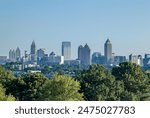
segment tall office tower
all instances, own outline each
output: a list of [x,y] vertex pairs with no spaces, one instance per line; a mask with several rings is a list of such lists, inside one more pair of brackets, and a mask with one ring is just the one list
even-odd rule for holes
[[91,63],[91,51],[88,45],[86,44],[84,47],[83,53],[84,55],[84,65],[90,65]]
[[44,57],[45,53],[44,49],[38,49],[37,52],[37,60],[39,61]]
[[11,62],[15,62],[16,60],[16,52],[13,48],[13,50],[10,50],[9,53],[9,59]]
[[20,47],[17,47],[16,52],[16,60],[19,61],[21,60],[21,52],[19,48]]
[[81,60],[82,58],[82,54],[83,46],[81,44],[78,48],[78,60]]
[[62,42],[62,56],[64,56],[64,60],[70,60],[71,58],[71,42]]
[[15,62],[16,60],[16,51],[14,49],[12,52],[12,61]]
[[12,56],[12,50],[10,48],[9,55],[9,59],[11,62],[13,57]]
[[34,40],[31,45],[31,53],[30,51],[31,58],[31,62],[35,62],[37,60],[36,55],[36,46]]
[[150,54],[145,54],[145,56],[143,60],[143,66],[146,67],[150,67]]
[[56,54],[53,52],[52,51],[49,55],[49,61],[50,63],[54,63],[55,61]]
[[112,45],[109,39],[108,38],[104,45],[104,55],[106,59],[106,63],[110,63],[112,58]]
[[86,44],[84,47],[80,45],[78,49],[78,58],[81,62],[81,64],[87,66],[91,64],[91,51],[88,45]]

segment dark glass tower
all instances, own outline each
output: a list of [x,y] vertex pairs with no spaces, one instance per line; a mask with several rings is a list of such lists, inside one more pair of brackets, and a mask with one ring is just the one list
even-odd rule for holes
[[81,44],[78,48],[78,58],[81,62],[81,64],[87,66],[91,64],[91,50],[87,44],[83,47]]
[[112,57],[112,45],[109,39],[107,39],[104,45],[104,54],[106,59],[106,63],[109,63],[111,61]]
[[31,62],[35,62],[37,60],[36,57],[36,46],[34,40],[31,45],[31,53],[30,51],[31,57]]

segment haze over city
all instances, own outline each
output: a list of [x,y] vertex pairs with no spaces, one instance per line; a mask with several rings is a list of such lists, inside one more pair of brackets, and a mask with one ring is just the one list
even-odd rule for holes
[[29,53],[30,49],[31,43],[34,39],[38,49],[39,48],[45,48],[47,53],[54,52],[59,55],[61,54],[61,41],[70,41],[72,45],[72,58],[77,58],[77,49],[80,44],[84,45],[87,43],[90,47],[93,53],[94,51],[104,53],[104,44],[107,38],[111,40],[113,47],[113,52],[117,55],[123,55],[127,56],[132,53],[135,54],[141,54],[150,53],[150,48],[149,44],[150,36],[149,32],[150,30],[150,13],[149,15],[150,7],[150,0],[121,0],[82,0],[52,0],[54,1],[44,0],[45,1],[39,0],[1,0],[0,3],[0,38],[1,42],[0,49],[0,55],[4,55],[8,56],[9,49],[16,49],[17,45],[21,50],[22,54],[26,49]]

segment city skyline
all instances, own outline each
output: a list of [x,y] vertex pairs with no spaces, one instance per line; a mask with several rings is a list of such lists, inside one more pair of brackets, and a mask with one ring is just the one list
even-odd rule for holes
[[60,0],[52,1],[45,0],[44,2],[40,1],[25,1],[13,0],[15,1],[7,0],[0,0],[0,15],[1,19],[0,26],[0,38],[1,42],[0,51],[0,55],[8,57],[8,53],[10,49],[15,49],[19,47],[23,55],[25,49],[30,53],[30,44],[34,39],[36,43],[37,49],[46,48],[46,53],[51,53],[53,50],[56,54],[61,55],[61,42],[66,41],[70,41],[72,44],[72,58],[77,58],[77,49],[79,45],[84,45],[87,43],[91,49],[92,53],[95,52],[100,52],[103,54],[104,50],[103,45],[107,38],[109,38],[113,45],[113,52],[117,55],[123,55],[127,56],[131,54],[139,54],[143,55],[146,53],[150,53],[150,49],[149,42],[150,37],[149,33],[150,29],[150,16],[149,12],[150,8],[150,1],[146,0],[134,0],[130,1],[128,0],[124,1],[114,0],[97,0],[91,1],[87,0],[79,1]]
[[[0,55],[1,56],[7,56],[8,59],[9,57],[10,50],[11,51],[15,51],[19,49],[20,51],[20,55],[24,56],[26,51],[27,54],[31,54],[31,48],[33,44],[37,47],[36,48],[35,51],[37,52],[39,50],[43,49],[46,55],[47,53],[48,55],[52,53],[53,52],[57,54],[58,55],[59,55],[63,56],[62,51],[62,45],[64,42],[71,43],[71,48],[70,46],[71,53],[70,57],[71,56],[70,60],[73,59],[78,59],[79,54],[78,49],[81,45],[82,47],[82,44],[78,45],[76,49],[76,54],[73,54],[72,51],[72,44],[73,46],[72,42],[68,41],[62,41],[60,44],[60,49],[58,53],[57,53],[54,51],[52,51],[56,49],[54,49],[50,51],[46,51],[46,47],[40,48],[39,46],[38,48],[35,40],[32,40],[28,47],[30,48],[24,50],[20,50],[23,49],[19,46],[16,46],[16,48],[10,48],[7,53],[6,55]],[[122,55],[116,54],[113,50],[114,46],[111,40],[109,38],[107,39],[106,39],[103,45],[103,47],[102,47],[104,52],[96,51],[97,50],[93,51],[92,50],[92,49],[88,43],[88,47],[89,46],[91,51],[91,55],[90,56],[92,56],[92,54],[96,53],[100,53],[101,55],[106,56],[105,53],[105,46],[107,41],[109,41],[111,43],[111,47],[112,55],[117,56],[125,56],[128,60],[129,58],[129,57],[131,54],[136,55],[142,55],[143,58],[145,55],[146,54],[150,54],[150,52],[148,53],[142,53],[144,54],[136,53],[130,53],[126,55],[124,54],[120,54]],[[83,45],[87,45],[87,43],[83,43]],[[72,55],[76,55],[77,56],[72,56]]]

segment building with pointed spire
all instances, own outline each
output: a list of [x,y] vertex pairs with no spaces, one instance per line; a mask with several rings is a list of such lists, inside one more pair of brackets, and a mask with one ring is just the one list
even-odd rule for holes
[[111,62],[112,56],[112,45],[109,39],[107,39],[104,45],[104,54],[106,61],[107,65],[108,64]]
[[19,61],[21,60],[21,52],[19,48],[20,47],[17,47],[16,52],[16,60]]
[[31,62],[36,62],[37,60],[36,50],[36,46],[34,40],[33,41],[31,45],[31,49],[30,53],[31,57]]

